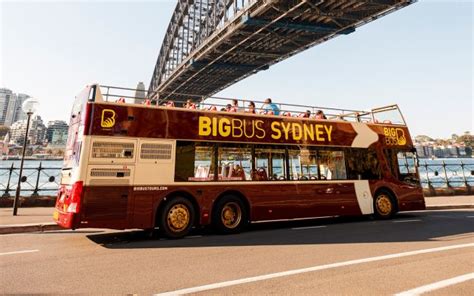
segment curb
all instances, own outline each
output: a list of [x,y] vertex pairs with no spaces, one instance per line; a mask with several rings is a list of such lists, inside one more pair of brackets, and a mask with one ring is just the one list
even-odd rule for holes
[[0,235],[3,234],[23,233],[34,232],[42,232],[46,231],[59,230],[64,229],[55,223],[46,223],[44,224],[36,224],[10,225],[0,226]]
[[462,205],[438,205],[426,206],[426,210],[442,210],[459,209],[465,209],[474,208],[474,205],[472,204],[466,204]]

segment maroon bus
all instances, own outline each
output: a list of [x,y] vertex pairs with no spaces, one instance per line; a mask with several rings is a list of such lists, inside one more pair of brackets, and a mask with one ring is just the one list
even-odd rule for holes
[[[250,222],[259,221],[350,215],[372,215],[384,219],[392,217],[397,211],[424,210],[425,204],[418,175],[416,154],[404,119],[396,105],[366,111],[348,110],[276,103],[281,115],[250,113],[244,109],[232,110],[237,112],[213,111],[228,103],[223,98],[208,98],[187,108],[167,104],[163,106],[150,104],[150,100],[110,93],[130,89],[106,87],[95,84],[86,87],[76,98],[71,114],[68,140],[54,218],[63,228],[159,229],[164,235],[173,238],[184,237],[192,228],[212,224],[220,233],[236,233]],[[326,116],[313,117],[321,109]],[[246,102],[238,101],[240,109]]]

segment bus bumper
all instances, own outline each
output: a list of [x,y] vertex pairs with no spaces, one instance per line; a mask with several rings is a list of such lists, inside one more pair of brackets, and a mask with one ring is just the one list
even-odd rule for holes
[[75,222],[76,218],[76,214],[74,213],[69,213],[61,211],[57,209],[54,210],[53,217],[54,221],[60,226],[67,229],[73,229],[77,228],[77,223]]

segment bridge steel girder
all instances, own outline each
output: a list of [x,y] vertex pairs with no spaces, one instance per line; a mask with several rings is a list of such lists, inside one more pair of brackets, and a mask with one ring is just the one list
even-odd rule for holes
[[352,0],[179,0],[174,12],[162,45],[149,87],[149,97],[160,101],[168,99],[180,101],[190,98],[197,100],[208,97],[242,79],[302,51],[339,35],[350,34],[358,27],[415,2],[417,0],[368,0],[364,1]]

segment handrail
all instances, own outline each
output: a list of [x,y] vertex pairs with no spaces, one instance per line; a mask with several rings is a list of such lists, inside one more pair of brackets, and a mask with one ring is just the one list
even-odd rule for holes
[[[292,116],[299,116],[305,113],[309,110],[313,115],[321,109],[328,119],[347,120],[362,122],[383,123],[387,124],[406,125],[406,122],[397,104],[374,108],[369,111],[329,107],[273,102],[279,109],[280,113],[288,113]],[[176,93],[177,99],[170,98],[158,100],[153,100],[155,105],[170,101],[182,105],[186,102],[182,97],[188,97],[201,109],[206,106],[225,107],[234,100],[237,100],[237,106],[244,109],[247,108],[246,104],[250,102],[263,105],[255,108],[257,114],[265,103],[264,101],[233,98],[227,98],[218,96],[205,98],[200,96],[190,94]],[[110,99],[116,99],[122,103],[143,103],[150,100],[148,96],[148,91],[131,88],[110,86],[108,85],[98,85],[101,90],[102,95],[105,101],[110,102]],[[374,115],[391,111],[398,111],[400,117],[397,122],[393,123],[389,120],[378,120]],[[137,97],[135,92],[139,92],[143,96]],[[127,102],[126,98],[134,101],[132,102]],[[126,91],[126,94],[119,91]]]

